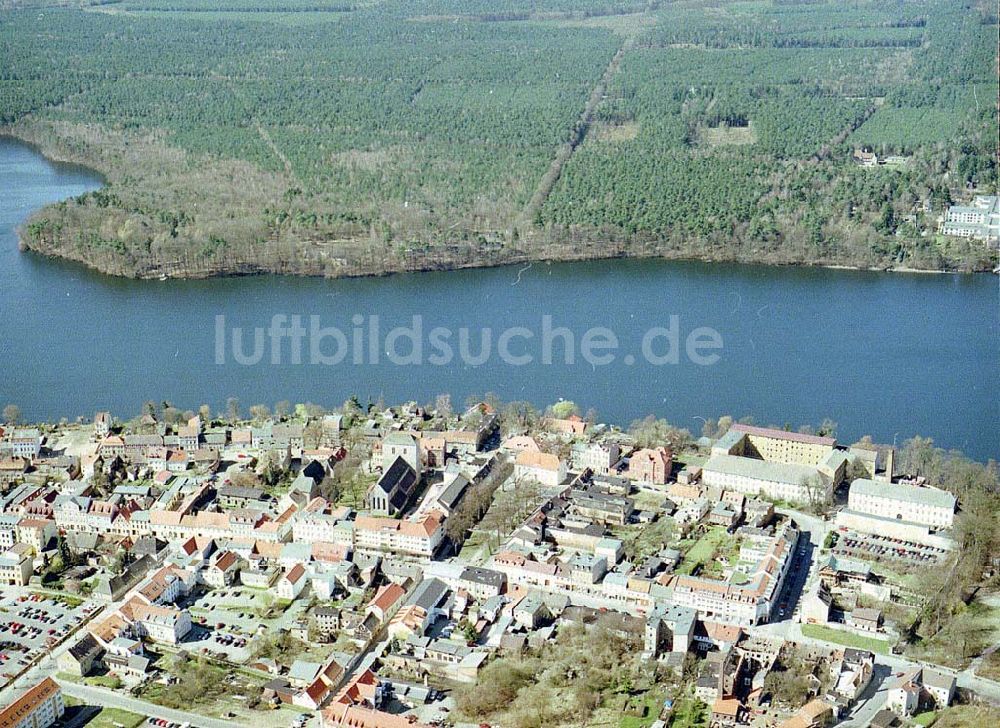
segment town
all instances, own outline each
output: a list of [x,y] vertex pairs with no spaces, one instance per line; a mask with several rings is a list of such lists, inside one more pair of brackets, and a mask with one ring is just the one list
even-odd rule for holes
[[[0,727],[95,726],[402,728],[433,726],[817,727],[828,726],[984,725],[1000,716],[1000,599],[996,598],[995,504],[972,483],[979,476],[996,478],[995,466],[941,465],[945,456],[918,438],[906,445],[842,444],[830,423],[813,428],[766,427],[725,417],[707,422],[698,436],[651,417],[623,430],[562,399],[544,410],[487,397],[456,407],[442,394],[431,405],[362,403],[355,398],[332,410],[309,404],[256,405],[243,414],[234,398],[221,413],[150,403],[129,420],[102,411],[86,421],[24,425],[16,407],[7,406],[0,445]],[[927,475],[932,466],[954,481]]]

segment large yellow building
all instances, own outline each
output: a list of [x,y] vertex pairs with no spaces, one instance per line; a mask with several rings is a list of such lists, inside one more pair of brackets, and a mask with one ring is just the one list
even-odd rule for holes
[[725,454],[758,459],[770,462],[816,466],[825,461],[837,445],[834,438],[809,435],[768,428],[739,424],[734,424],[727,433],[713,447],[713,454]]
[[847,458],[843,451],[836,449],[836,439],[739,424],[735,424],[712,448],[711,457],[703,467],[702,475],[704,484],[743,493],[796,502],[820,502],[832,497],[833,489],[843,481],[846,473]]

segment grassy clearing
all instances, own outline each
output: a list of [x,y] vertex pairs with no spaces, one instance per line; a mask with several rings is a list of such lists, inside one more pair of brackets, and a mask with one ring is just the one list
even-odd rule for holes
[[878,654],[889,654],[893,645],[891,641],[858,635],[852,633],[834,629],[820,625],[802,624],[802,633],[807,637],[837,643],[845,646],[868,650]]
[[137,728],[146,720],[145,716],[140,715],[119,709],[104,707],[93,719],[86,724],[87,728],[126,728]]
[[111,675],[97,675],[83,678],[83,682],[88,685],[102,687],[115,690],[121,687],[122,683],[118,677]]
[[675,465],[684,466],[703,466],[708,459],[708,455],[699,452],[695,450],[688,450],[675,454],[674,459]]
[[644,709],[644,715],[627,715],[622,717],[619,724],[619,728],[648,728],[658,717],[662,699],[659,695],[653,694],[647,694],[642,702]]
[[707,713],[707,706],[696,698],[685,698],[678,701],[674,708],[672,720],[669,724],[674,728],[703,728],[709,724]]
[[711,147],[748,145],[756,143],[757,135],[752,126],[728,126],[723,124],[716,127],[702,127],[698,133],[698,139],[701,144]]
[[601,123],[594,126],[592,133],[592,137],[595,141],[613,143],[633,140],[638,136],[640,129],[639,123],[632,121],[617,124]]
[[[101,707],[96,715],[84,724],[88,728],[137,728],[146,720],[145,716],[119,709],[106,707]],[[67,709],[75,708],[81,711],[93,709],[87,703],[69,696],[64,696],[64,703]]]
[[937,716],[937,711],[927,711],[913,716],[911,720],[916,724],[925,728],[927,728],[935,723]]
[[249,703],[248,697],[259,696],[263,680],[251,678],[244,673],[234,673],[203,659],[189,659],[173,658],[169,670],[178,678],[178,682],[168,686],[157,683],[147,683],[142,689],[142,699],[170,708],[196,711],[205,715],[214,715],[226,712],[232,706],[239,707],[240,696]]
[[670,543],[674,533],[674,522],[670,518],[662,517],[654,523],[641,525],[631,525],[617,528],[613,530],[615,537],[619,538],[624,544],[626,553],[632,560],[640,560],[657,553]]

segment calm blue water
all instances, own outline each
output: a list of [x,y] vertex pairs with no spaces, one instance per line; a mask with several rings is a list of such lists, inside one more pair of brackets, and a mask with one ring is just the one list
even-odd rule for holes
[[[166,400],[192,410],[204,401],[220,408],[228,396],[238,396],[243,406],[283,399],[336,405],[354,393],[363,399],[431,401],[437,393],[451,392],[454,403],[491,390],[504,399],[525,399],[543,405],[563,397],[596,409],[603,420],[624,424],[652,412],[699,434],[703,417],[752,415],[759,424],[815,424],[827,416],[838,422],[840,440],[851,441],[864,434],[889,442],[920,434],[981,459],[1000,456],[998,292],[996,276],[915,275],[652,261],[620,261],[404,275],[378,279],[334,280],[265,277],[200,281],[125,281],[94,274],[78,266],[18,252],[14,228],[35,208],[100,185],[99,179],[88,171],[50,163],[19,142],[0,138],[0,403],[16,402],[30,419],[72,417],[106,407],[123,417],[135,414],[144,400]],[[382,340],[379,363],[351,364],[353,353],[338,365],[309,364],[309,344],[303,344],[303,364],[292,364],[289,341],[282,343],[280,364],[271,365],[268,351],[261,363],[247,367],[233,362],[231,327],[244,327],[247,353],[252,351],[252,328],[268,326],[274,314],[319,316],[321,325],[339,327],[350,342],[353,316],[379,315],[382,333],[422,315],[425,364],[399,366],[386,361]],[[669,325],[671,314],[679,317],[680,344],[695,327],[713,327],[723,342],[716,365],[698,366],[681,353],[679,364],[654,366],[642,358],[639,342],[649,327]],[[553,348],[556,364],[539,364],[543,315],[580,338],[590,326],[608,326],[619,338],[614,364],[598,367],[580,359],[565,365],[561,340]],[[428,364],[430,328],[449,327],[456,351],[459,327],[471,327],[471,351],[479,351],[479,327],[492,327],[494,356],[483,366]],[[531,345],[536,362],[522,367],[503,363],[495,353],[497,334],[510,325],[532,329],[534,340],[516,339],[509,349],[520,355]],[[226,364],[216,364],[216,316],[227,319]],[[337,343],[328,337],[321,351],[332,355]],[[395,350],[406,355],[410,346],[401,340]]]

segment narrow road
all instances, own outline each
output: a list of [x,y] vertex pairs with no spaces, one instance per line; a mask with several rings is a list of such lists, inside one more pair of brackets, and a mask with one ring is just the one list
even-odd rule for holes
[[577,147],[584,141],[595,111],[602,98],[609,83],[617,72],[623,56],[633,44],[633,36],[629,36],[623,42],[610,61],[597,84],[592,91],[579,118],[574,127],[570,140],[560,146],[549,168],[541,178],[538,185],[520,217],[519,227],[530,228],[534,223],[535,219],[561,175],[563,167]]
[[215,719],[188,712],[166,708],[152,703],[120,694],[107,689],[68,682],[55,678],[65,694],[89,704],[121,709],[149,717],[160,718],[177,723],[188,723],[197,728],[233,728],[233,722],[220,719]]

